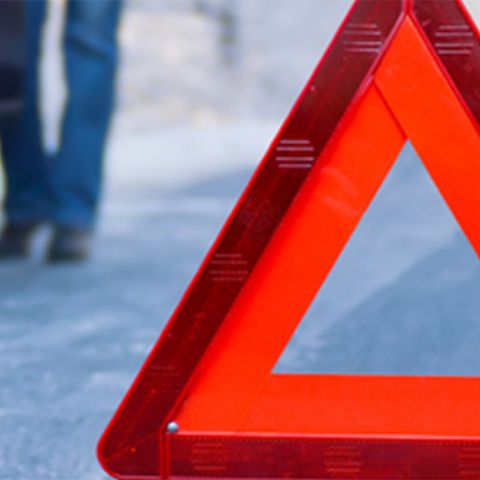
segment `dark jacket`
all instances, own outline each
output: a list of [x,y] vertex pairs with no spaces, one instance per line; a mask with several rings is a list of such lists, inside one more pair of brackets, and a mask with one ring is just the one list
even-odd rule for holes
[[0,1],[0,119],[3,119],[18,111],[21,107],[21,102],[23,75],[26,63],[26,43],[24,19],[24,9],[23,0]]

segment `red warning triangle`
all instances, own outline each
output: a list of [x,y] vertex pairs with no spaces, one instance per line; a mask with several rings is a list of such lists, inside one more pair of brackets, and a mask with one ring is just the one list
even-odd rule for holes
[[447,479],[480,477],[480,417],[476,399],[480,398],[480,378],[465,378],[271,374],[272,369],[406,142],[410,140],[478,256],[479,252],[480,168],[480,36],[461,3],[455,0],[358,0],[283,126],[101,440],[98,450],[101,463],[111,475],[126,479],[184,477],[195,478],[270,478]]

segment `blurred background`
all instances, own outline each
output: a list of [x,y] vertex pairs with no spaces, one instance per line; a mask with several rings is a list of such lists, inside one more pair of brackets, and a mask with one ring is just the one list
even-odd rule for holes
[[[144,128],[186,123],[195,126],[234,120],[253,115],[268,118],[283,116],[291,106],[290,100],[296,96],[318,61],[323,50],[351,5],[351,0],[300,0],[293,9],[290,0],[255,2],[248,0],[126,0],[124,16],[120,33],[122,56],[119,84],[119,122],[122,127]],[[47,89],[52,93],[45,98],[46,115],[54,122],[54,111],[62,97],[57,86],[61,72],[55,52],[59,39],[65,0],[51,0],[50,22],[44,35],[48,46],[45,72]]]
[[[121,181],[132,173],[124,164],[122,152],[139,148],[130,146],[133,135],[149,146],[167,132],[183,127],[199,130],[256,120],[272,126],[264,141],[264,148],[290,109],[352,3],[348,0],[299,0],[293,9],[291,0],[279,0],[256,2],[248,0],[127,0],[119,36],[121,47],[121,62],[119,75],[118,109],[114,125],[109,160],[109,182]],[[50,0],[50,20],[45,30],[44,89],[43,107],[46,120],[45,142],[50,148],[54,148],[66,93],[63,86],[59,46],[65,0]],[[157,149],[144,147],[135,159],[137,170],[168,169],[169,160]]]
[[[298,0],[292,8],[292,0],[272,0],[256,2],[249,0],[124,0],[125,12],[120,33],[122,56],[119,84],[119,124],[123,127],[144,128],[186,123],[196,126],[235,120],[248,116],[279,119],[285,116],[353,2],[349,0]],[[47,115],[53,122],[59,98],[58,79],[61,74],[55,54],[62,22],[62,13],[66,0],[51,0],[50,23],[45,34],[47,46],[46,77],[50,93],[45,100]],[[465,4],[474,18],[480,13],[480,2],[476,0],[465,0]]]

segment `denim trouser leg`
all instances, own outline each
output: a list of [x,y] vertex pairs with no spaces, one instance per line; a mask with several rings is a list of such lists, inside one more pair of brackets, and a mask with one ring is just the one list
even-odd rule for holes
[[115,75],[118,55],[116,37],[121,8],[121,0],[68,0],[64,43],[67,81],[69,94],[62,131],[60,151],[52,160],[48,183],[51,208],[51,219],[58,224],[88,228],[93,226],[101,190],[104,149],[115,98]]
[[39,87],[38,76],[41,32],[46,12],[46,2],[42,0],[26,0],[25,5],[27,40],[27,68],[24,80],[24,107],[18,119],[12,120],[2,125],[0,130],[3,161],[7,182],[7,190],[4,202],[5,213],[7,221],[15,223],[35,221],[45,219],[48,213],[45,178],[48,170],[48,161],[43,152],[41,136],[41,127],[39,111]]

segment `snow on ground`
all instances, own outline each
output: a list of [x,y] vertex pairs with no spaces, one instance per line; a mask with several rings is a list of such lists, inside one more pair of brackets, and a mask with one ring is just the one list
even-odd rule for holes
[[[237,2],[238,36],[234,63],[219,39],[222,35],[217,13],[223,1],[165,0],[131,0],[127,8],[121,35],[124,58],[121,71],[119,107],[108,156],[106,193],[93,260],[82,266],[45,267],[40,256],[50,232],[44,230],[36,240],[33,258],[24,262],[0,265],[0,332],[0,480],[98,480],[107,478],[97,463],[94,450],[99,437],[134,378],[275,133],[348,8],[351,1],[274,0]],[[408,144],[278,365],[278,371],[479,374],[478,341],[479,264],[412,150]],[[45,105],[50,143],[61,104],[60,73],[55,55],[46,57],[46,84],[56,86]],[[60,24],[59,3],[54,3],[52,24]],[[56,45],[55,30],[47,31],[50,45]]]

